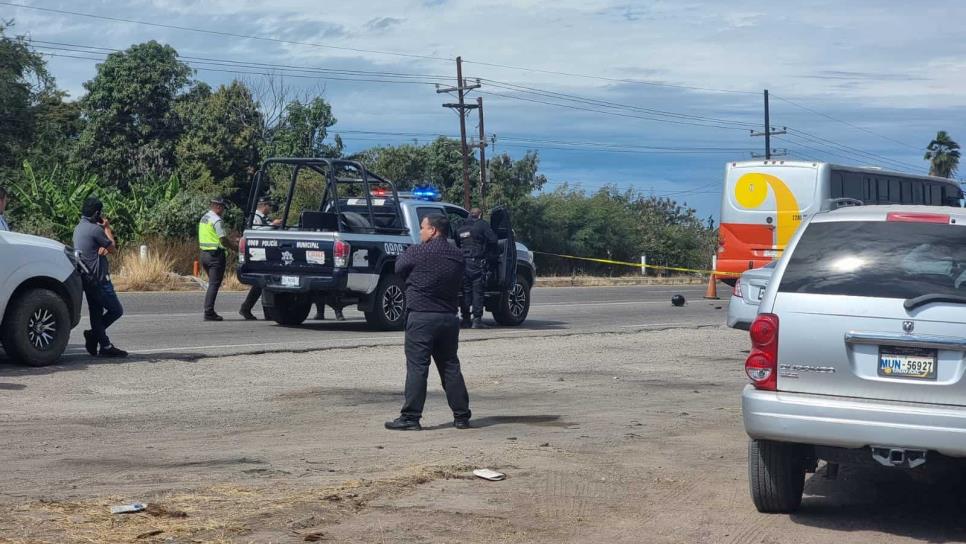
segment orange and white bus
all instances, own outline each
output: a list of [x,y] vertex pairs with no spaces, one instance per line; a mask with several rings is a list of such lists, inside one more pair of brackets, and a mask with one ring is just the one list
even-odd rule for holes
[[[817,212],[851,204],[911,204],[961,207],[963,192],[957,182],[944,178],[904,174],[873,168],[850,167],[818,162],[764,160],[727,163],[721,211],[716,271],[737,274],[749,269],[761,267],[779,256],[804,218]],[[722,280],[732,284],[736,276],[722,274]]]

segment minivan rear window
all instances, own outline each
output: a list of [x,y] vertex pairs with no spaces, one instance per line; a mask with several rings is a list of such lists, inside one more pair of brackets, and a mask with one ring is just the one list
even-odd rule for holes
[[793,251],[779,285],[779,292],[909,299],[928,294],[966,295],[966,226],[943,224],[874,221],[870,222],[826,222],[809,224]]

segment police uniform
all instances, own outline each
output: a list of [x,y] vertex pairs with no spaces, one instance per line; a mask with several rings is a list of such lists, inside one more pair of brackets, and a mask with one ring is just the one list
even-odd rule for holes
[[462,251],[465,263],[462,293],[461,313],[464,325],[469,325],[472,311],[472,323],[474,327],[482,327],[481,321],[484,309],[484,286],[485,273],[487,265],[486,258],[490,250],[497,242],[496,234],[485,220],[469,217],[457,231],[456,241],[457,245]]
[[[262,295],[262,288],[256,285],[252,285],[239,311],[240,315],[247,320],[253,320],[258,319],[250,312]],[[260,210],[256,209],[252,222],[252,229],[259,230],[274,229],[275,227],[270,219],[264,214]],[[258,205],[268,204],[272,204],[271,200],[266,197],[258,200]]]
[[[215,301],[223,279],[227,264],[226,252],[221,241],[226,235],[222,218],[210,209],[200,220],[198,227],[198,234],[200,253],[200,260],[208,276],[208,287],[206,293],[204,307],[204,315],[207,320],[217,320],[221,319],[215,311]],[[213,199],[212,203],[224,206],[224,199]]]

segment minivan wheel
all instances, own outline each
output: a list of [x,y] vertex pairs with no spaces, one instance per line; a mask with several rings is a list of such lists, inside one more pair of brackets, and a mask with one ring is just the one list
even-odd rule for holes
[[748,465],[751,496],[758,511],[764,513],[790,513],[795,511],[801,506],[806,469],[806,458],[801,445],[763,440],[750,440],[748,452]]
[[45,366],[56,362],[65,350],[70,336],[71,324],[70,316],[66,302],[54,292],[46,289],[30,289],[21,293],[8,307],[0,336],[4,349],[14,360],[30,366]]

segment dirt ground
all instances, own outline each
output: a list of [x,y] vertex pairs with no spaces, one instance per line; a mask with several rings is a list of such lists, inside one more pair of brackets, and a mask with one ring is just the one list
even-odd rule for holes
[[[432,378],[423,432],[389,432],[381,426],[400,409],[404,367],[400,346],[201,359],[78,364],[50,369],[0,368],[0,542],[298,542],[421,543],[471,542],[840,543],[957,542],[966,540],[966,489],[960,477],[914,478],[881,469],[843,469],[837,481],[811,476],[803,511],[791,517],[757,514],[748,498],[745,451],[739,403],[746,333],[716,327],[607,334],[586,334],[468,342],[460,349],[477,428],[455,431],[436,377]],[[507,473],[506,481],[491,482],[472,477],[471,470],[482,466]],[[111,505],[148,502],[149,512],[111,516]]]

